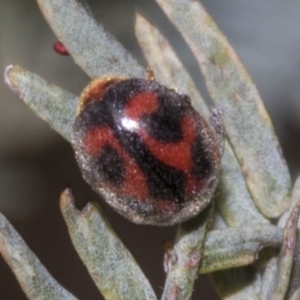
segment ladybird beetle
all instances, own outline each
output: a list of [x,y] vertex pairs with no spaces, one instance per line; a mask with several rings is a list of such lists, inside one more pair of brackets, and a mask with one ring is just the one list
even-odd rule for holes
[[210,202],[217,182],[217,178],[221,157],[220,143],[216,132],[193,108],[189,97],[161,85],[154,80],[141,79],[101,78],[92,81],[82,93],[78,112],[74,123],[72,143],[75,150],[77,160],[83,174],[84,179],[117,211],[122,215],[135,223],[157,225],[172,225],[190,219],[204,209]]

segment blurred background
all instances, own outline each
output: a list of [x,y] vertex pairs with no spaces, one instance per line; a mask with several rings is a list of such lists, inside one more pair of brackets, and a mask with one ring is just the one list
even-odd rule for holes
[[[12,223],[54,277],[64,286],[81,299],[102,299],[73,248],[59,210],[58,201],[60,193],[68,185],[73,189],[77,207],[82,208],[87,201],[99,199],[82,179],[75,161],[71,146],[32,113],[8,88],[2,79],[0,83],[0,210]],[[293,178],[299,174],[300,166],[300,93],[300,1],[264,0],[241,1],[235,0],[204,0],[202,2],[229,40],[246,66],[261,94],[272,120]],[[7,65],[18,64],[29,70],[38,74],[50,82],[79,95],[90,79],[74,64],[72,58],[60,56],[52,50],[52,46],[56,39],[43,18],[35,1],[25,0],[0,1],[0,64],[2,73]],[[125,47],[135,55],[142,64],[146,65],[134,35],[134,17],[136,9],[161,28],[168,37],[200,88],[203,89],[202,78],[196,66],[195,59],[154,1],[144,0],[86,0],[83,4],[97,20],[103,24]],[[104,208],[114,228],[133,254],[150,280],[157,294],[161,294],[165,276],[162,265],[164,243],[174,238],[176,227],[160,228],[134,225],[115,213],[101,201]],[[26,299],[12,273],[0,257],[1,299]],[[193,299],[218,299],[207,276],[200,276],[196,284]]]

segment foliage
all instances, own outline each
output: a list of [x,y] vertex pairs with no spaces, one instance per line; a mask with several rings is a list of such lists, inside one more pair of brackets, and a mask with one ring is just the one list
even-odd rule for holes
[[[194,283],[198,273],[211,273],[219,293],[222,299],[299,299],[299,261],[293,262],[298,256],[297,228],[300,208],[300,179],[292,189],[290,176],[270,120],[254,84],[225,38],[200,3],[192,0],[155,0],[179,32],[196,57],[212,100],[218,108],[223,110],[227,139],[220,173],[218,195],[216,199],[216,210],[212,204],[197,217],[179,226],[174,244],[166,249],[164,265],[168,273],[162,299],[190,299]],[[157,299],[150,284],[129,252],[116,235],[98,204],[90,203],[80,212],[75,208],[70,190],[65,190],[61,196],[60,204],[73,244],[105,299]],[[135,77],[146,77],[146,70],[74,0],[38,0],[41,10],[52,29],[79,66],[92,78],[104,76]],[[72,128],[79,99],[61,88],[51,85],[36,75],[18,66],[8,66],[5,72],[5,81],[21,100],[67,140],[71,141]],[[0,251],[19,281],[22,288],[29,299],[76,299],[55,281],[5,218],[0,215]],[[209,111],[191,78],[167,40],[158,29],[137,13],[136,18],[136,35],[149,66],[153,70],[157,81],[190,96],[195,107],[208,119]],[[263,250],[263,254],[258,260],[258,252],[266,246],[273,246]],[[213,221],[213,230],[209,225]]]

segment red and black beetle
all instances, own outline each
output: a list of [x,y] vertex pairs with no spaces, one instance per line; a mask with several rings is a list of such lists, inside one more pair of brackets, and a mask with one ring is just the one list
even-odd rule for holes
[[81,97],[81,101],[73,129],[73,144],[78,162],[86,181],[116,210],[125,217],[136,223],[158,225],[172,225],[187,220],[196,215],[206,207],[210,201],[216,185],[221,156],[220,144],[216,133],[192,106],[189,97],[159,84],[153,80],[139,79],[101,78],[93,81],[84,91]]

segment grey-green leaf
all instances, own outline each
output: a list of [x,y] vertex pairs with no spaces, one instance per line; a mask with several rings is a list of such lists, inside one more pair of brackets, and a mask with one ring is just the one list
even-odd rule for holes
[[254,224],[263,223],[266,224],[270,221],[262,215],[255,205],[252,199],[246,184],[245,179],[241,171],[241,169],[236,157],[229,143],[226,141],[221,164],[219,185],[216,195],[216,203],[219,209],[228,226],[233,227],[243,226],[245,224],[249,225]]
[[261,300],[259,293],[255,286],[259,286],[259,278],[255,269],[250,266],[243,268],[236,268],[219,272],[215,272],[211,274],[211,276],[218,287],[218,292],[222,300]]
[[300,298],[300,286],[294,293],[291,298],[287,298],[290,300],[299,300]]
[[[300,224],[298,220],[297,238],[294,252],[294,256],[291,274],[289,286],[287,294],[287,299],[292,295],[293,295],[300,285],[300,233],[299,235],[300,229]],[[299,205],[300,203],[300,177],[298,177],[294,186],[292,194],[292,201],[293,205]],[[300,296],[300,291],[298,291],[298,292]],[[300,299],[300,297],[296,299]]]
[[71,192],[68,188],[62,195],[60,200],[61,210],[69,230],[72,241],[80,257],[87,268],[96,285],[107,300],[136,300],[145,299],[154,300],[156,297],[148,281],[130,253],[116,235],[110,225],[99,205],[95,203],[89,203],[81,213],[75,208]]
[[[140,45],[147,60],[149,66],[154,72],[154,76],[159,82],[168,86],[178,88],[180,92],[187,94],[191,99],[196,109],[208,120],[209,115],[209,111],[204,101],[195,86],[191,77],[168,42],[154,25],[150,24],[145,18],[138,14],[136,17],[135,31]],[[221,165],[220,178],[220,192],[217,198],[217,204],[227,224],[232,227],[247,223],[268,223],[267,219],[263,217],[254,204],[247,187],[239,165],[230,145],[226,142]]]
[[286,223],[284,230],[284,238],[280,253],[277,259],[277,269],[273,276],[273,280],[270,284],[266,299],[269,300],[284,300],[290,283],[290,276],[293,264],[295,245],[296,247],[296,242],[297,226],[299,218],[300,209],[300,205],[296,205],[293,209]]
[[12,226],[1,213],[0,216],[0,251],[3,257],[14,273],[28,299],[35,300],[54,300],[58,299],[65,300],[75,300],[78,298],[75,297],[61,286],[57,282],[49,273],[39,260],[29,248]]
[[261,100],[257,90],[250,77],[223,35],[198,1],[188,0],[156,0],[173,23],[181,33],[195,55],[205,79],[210,95],[217,106],[224,111],[224,122],[227,133],[245,175],[248,186],[258,207],[265,216],[274,218],[279,216],[285,208],[285,201],[291,186],[291,181],[287,166],[283,158],[279,144],[268,115]]
[[[290,278],[288,289],[286,295],[286,299],[289,299],[293,294],[300,286],[300,240],[299,233],[300,223],[298,220],[298,225],[296,242],[293,258],[290,262],[292,264],[292,268]],[[291,206],[287,212],[281,217],[278,223],[278,227],[284,227],[288,224],[288,220],[292,214],[293,210],[296,207],[300,205],[300,177],[298,177],[294,185],[291,197]],[[265,279],[271,282],[275,280],[274,277],[278,277],[278,270],[277,270],[269,274],[270,279],[268,278]],[[273,264],[277,268],[280,266],[277,258]],[[269,285],[267,283],[264,285],[269,286]],[[289,251],[290,255],[292,253]]]
[[49,124],[56,131],[69,141],[71,141],[72,128],[79,99],[70,93],[58,87],[48,83],[40,77],[18,66],[8,66],[4,74],[6,82],[13,92],[15,92],[24,103],[35,112],[38,116]]
[[173,249],[166,251],[164,264],[167,272],[167,276],[162,298],[163,300],[174,299],[181,300],[190,299],[194,288],[194,282],[198,275],[199,265],[201,261],[203,250],[203,246],[208,228],[212,220],[212,216],[214,205],[212,204],[203,212],[192,220],[182,223],[179,227]]
[[257,259],[257,254],[263,247],[268,246],[280,247],[283,240],[283,233],[282,229],[272,225],[258,224],[260,225],[237,228],[231,228],[211,231],[207,234],[204,246],[204,252],[200,267],[200,273],[206,273],[247,265],[253,262]]
[[58,38],[64,45],[75,61],[90,77],[94,78],[102,76],[137,77],[145,77],[146,71],[137,62],[128,51],[123,48],[121,44],[105,31],[102,25],[97,23],[87,11],[76,0],[38,0],[38,3],[47,21]]

